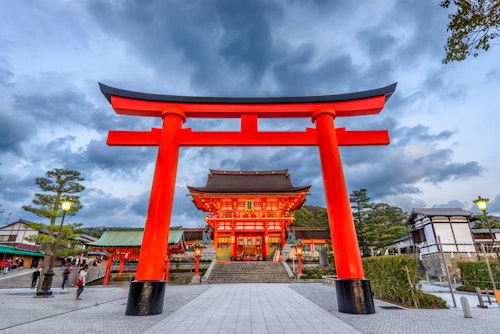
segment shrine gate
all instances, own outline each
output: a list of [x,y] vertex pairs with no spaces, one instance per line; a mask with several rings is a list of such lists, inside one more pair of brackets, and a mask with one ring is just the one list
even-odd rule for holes
[[[136,278],[131,284],[125,315],[152,315],[162,313],[164,300],[165,284],[163,277],[180,147],[205,146],[318,146],[330,229],[338,279],[335,283],[339,312],[358,314],[370,314],[375,312],[369,281],[365,278],[338,146],[386,145],[390,142],[387,130],[348,131],[344,128],[335,128],[334,122],[337,117],[357,116],[378,114],[395,90],[396,84],[372,90],[346,94],[298,97],[238,98],[220,97],[191,97],[151,94],[122,90],[99,83],[101,91],[116,112],[123,115],[158,117],[162,119],[162,129],[153,128],[149,131],[109,131],[107,144],[118,146],[159,146]],[[182,127],[187,118],[239,118],[241,122],[241,131],[194,131]],[[310,118],[316,128],[308,128],[303,131],[258,131],[258,118]]]

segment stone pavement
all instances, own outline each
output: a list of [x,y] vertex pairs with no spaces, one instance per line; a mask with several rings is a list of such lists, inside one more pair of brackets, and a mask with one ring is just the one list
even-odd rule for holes
[[57,333],[175,333],[335,333],[423,333],[428,334],[449,332],[460,333],[499,333],[500,319],[500,309],[495,305],[486,309],[480,309],[471,304],[473,318],[464,318],[462,309],[434,310],[419,310],[396,308],[392,305],[376,300],[376,315],[354,315],[337,312],[335,288],[318,283],[294,283],[290,284],[239,284],[167,286],[164,311],[161,315],[142,317],[124,316],[129,288],[93,286],[86,287],[81,301],[75,301],[75,288],[62,290],[55,287],[53,298],[33,298],[34,289],[0,289],[0,333],[28,333],[32,334]]

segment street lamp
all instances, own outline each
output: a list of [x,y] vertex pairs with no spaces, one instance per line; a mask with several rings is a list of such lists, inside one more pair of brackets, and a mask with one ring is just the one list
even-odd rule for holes
[[44,275],[44,279],[41,290],[37,292],[36,296],[43,297],[48,297],[52,296],[51,286],[52,284],[54,274],[53,269],[58,248],[63,226],[66,213],[71,209],[73,202],[68,200],[62,200],[60,203],[63,214],[59,228],[55,244],[54,245],[48,270]]
[[303,253],[304,245],[301,240],[298,240],[294,245],[295,251],[296,249],[296,253],[298,260],[298,272],[301,276],[302,272],[302,260],[301,260]]
[[200,242],[196,241],[192,246],[192,247],[194,251],[194,255],[196,260],[195,271],[195,276],[198,276],[199,270],[199,260],[201,256],[202,249],[204,246]]
[[495,236],[493,232],[492,231],[486,211],[488,207],[488,205],[489,199],[478,196],[478,198],[472,202],[476,204],[479,209],[483,212],[485,220],[485,223],[489,231],[490,237],[492,241],[493,247],[495,251],[496,255],[499,265],[499,270],[500,268],[500,255],[498,249],[499,248],[495,246]]

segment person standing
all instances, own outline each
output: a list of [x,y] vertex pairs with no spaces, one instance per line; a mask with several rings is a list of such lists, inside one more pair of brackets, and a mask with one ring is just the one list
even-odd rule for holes
[[62,289],[64,289],[65,285],[67,282],[69,278],[69,276],[71,272],[71,267],[70,269],[71,263],[68,262],[67,265],[64,270],[63,273]]
[[76,285],[77,287],[76,300],[81,300],[80,296],[84,289],[86,281],[86,277],[88,270],[88,265],[84,265],[79,271],[78,273],[78,277]]
[[7,274],[9,270],[10,265],[10,261],[6,260],[8,261],[4,261],[3,264],[3,274]]
[[35,288],[37,281],[40,275],[40,269],[38,268],[36,268],[34,272],[32,274],[32,279],[31,288]]
[[22,270],[24,265],[24,258],[21,258],[20,262],[19,263],[19,270]]

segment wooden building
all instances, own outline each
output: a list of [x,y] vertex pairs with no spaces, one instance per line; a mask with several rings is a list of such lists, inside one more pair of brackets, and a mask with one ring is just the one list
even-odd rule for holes
[[412,236],[414,244],[418,246],[421,255],[435,254],[439,252],[439,241],[440,241],[444,252],[451,253],[460,253],[475,252],[474,239],[470,227],[470,219],[473,213],[457,208],[415,208],[409,216],[406,223],[413,228]]
[[23,268],[35,268],[41,266],[43,263],[44,253],[39,244],[25,239],[29,237],[36,237],[39,233],[39,231],[28,226],[31,222],[21,219],[0,228],[0,263],[2,266],[5,261],[9,260],[13,261],[23,259],[24,261]]
[[250,261],[271,259],[277,250],[283,250],[287,237],[287,229],[294,220],[293,211],[302,207],[311,186],[293,187],[288,170],[266,171],[230,171],[210,170],[205,187],[198,187],[188,186],[193,201],[197,208],[207,213],[205,220],[213,232],[214,245],[217,261],[245,260]]
[[471,212],[457,208],[415,208],[408,217],[406,224],[412,227],[412,241],[418,250],[422,268],[424,273],[428,275],[441,277],[445,276],[446,272],[440,251],[443,251],[451,277],[460,278],[460,272],[458,268],[458,263],[462,261],[472,261],[475,259],[472,255],[476,254],[475,242],[470,227]]

